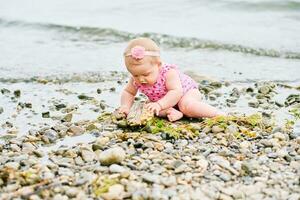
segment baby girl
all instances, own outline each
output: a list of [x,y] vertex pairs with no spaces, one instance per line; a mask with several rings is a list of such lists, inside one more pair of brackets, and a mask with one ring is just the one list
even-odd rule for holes
[[202,101],[202,96],[198,89],[197,83],[193,79],[179,71],[175,65],[161,63],[160,54],[160,50],[156,43],[150,39],[146,38],[138,38],[130,41],[124,53],[125,63],[127,69],[132,76],[130,78],[121,95],[121,107],[118,109],[120,113],[128,114],[131,107],[134,101],[135,96],[138,91],[144,94],[148,97],[149,101],[146,106],[146,108],[153,112],[158,116],[167,117],[169,121],[174,121],[178,120],[184,116],[196,118],[205,117],[214,117],[218,115],[222,115],[224,114],[215,108],[207,104]]

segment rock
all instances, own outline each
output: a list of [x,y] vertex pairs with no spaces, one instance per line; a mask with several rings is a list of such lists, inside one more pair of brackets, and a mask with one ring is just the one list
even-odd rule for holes
[[273,137],[276,138],[281,141],[285,141],[287,137],[282,133],[281,132],[277,132],[273,134]]
[[110,164],[109,170],[110,172],[115,173],[123,173],[127,171],[124,167],[121,166],[116,164],[112,164],[111,166]]
[[61,103],[62,104],[56,104],[54,105],[56,110],[60,110],[61,109],[66,108],[66,105]]
[[218,133],[224,131],[224,128],[223,128],[219,126],[216,125],[212,127],[212,132],[214,133]]
[[53,198],[53,200],[68,200],[69,199],[66,195],[56,194]]
[[253,176],[258,174],[258,170],[260,169],[260,165],[258,161],[254,160],[250,160],[242,162],[241,169],[242,167],[243,172],[247,175]]
[[50,112],[48,110],[47,112],[43,112],[42,115],[43,118],[50,118]]
[[61,121],[64,122],[71,122],[72,120],[73,115],[70,113],[68,114],[67,114],[63,117]]
[[231,179],[231,175],[227,173],[221,173],[219,176],[219,178],[225,182],[232,180]]
[[73,177],[74,175],[73,171],[68,168],[66,168],[60,167],[58,171],[58,174],[64,176]]
[[160,182],[160,176],[148,173],[146,173],[142,175],[143,180],[150,183],[155,183],[159,184]]
[[95,124],[92,123],[90,124],[86,127],[87,132],[88,131],[98,130],[98,128]]
[[78,99],[83,100],[93,100],[94,98],[95,97],[90,97],[84,94],[80,94],[79,96],[78,94]]
[[2,88],[1,91],[2,94],[9,94],[11,91],[5,88]]
[[101,138],[97,138],[95,142],[95,144],[99,145],[101,148],[105,147],[110,140],[110,138],[108,137],[99,137]]
[[86,183],[90,183],[94,181],[96,177],[96,175],[94,173],[85,171],[81,171],[83,172],[78,173],[80,174],[76,173],[75,180],[74,182],[76,186],[82,185]]
[[177,174],[182,173],[188,170],[189,169],[187,165],[185,164],[180,165],[179,167],[175,168],[174,172]]
[[81,151],[81,155],[84,161],[87,162],[93,162],[91,161],[96,160],[96,156],[94,152],[87,149],[82,149]]
[[27,143],[23,143],[22,146],[22,151],[24,152],[28,152],[26,153],[34,151],[36,148],[32,143],[26,142]]
[[78,188],[72,187],[69,188],[65,191],[67,196],[71,198],[72,198],[76,197],[79,192]]
[[82,158],[83,157],[79,157],[79,156],[74,159],[76,165],[77,165],[81,166],[85,164]]
[[170,177],[165,177],[161,178],[161,184],[162,184],[168,187],[175,186],[177,185],[176,177],[174,176],[168,176]]
[[288,96],[285,101],[285,105],[288,106],[295,104],[300,103],[300,94],[292,94]]
[[268,86],[263,86],[259,88],[258,87],[258,92],[264,94],[265,95],[271,92],[271,88]]
[[148,121],[152,119],[154,115],[154,113],[145,108],[145,106],[146,104],[142,102],[135,102],[132,106],[127,116],[127,121],[128,125],[132,126],[145,125]]
[[1,115],[4,111],[3,107],[0,106],[0,113]]
[[232,135],[238,132],[239,131],[237,126],[232,124],[228,126],[227,127],[225,131],[226,134],[228,134]]
[[20,90],[16,90],[13,92],[15,97],[20,97],[21,95],[21,91]]
[[238,172],[234,169],[234,168],[230,166],[230,162],[221,156],[213,155],[213,154],[209,156],[209,159],[214,163],[227,170],[232,173],[232,174],[237,175],[240,173]]
[[209,164],[207,160],[203,158],[203,159],[198,160],[196,163],[197,170],[198,169],[202,170],[201,171],[201,172],[205,172],[207,170],[208,166],[208,164]]
[[249,101],[248,103],[249,107],[258,108],[259,106],[259,102],[257,101]]
[[101,194],[101,197],[106,200],[120,200],[124,199],[125,194],[125,190],[123,185],[119,184],[114,184],[116,185],[112,185],[109,189],[107,193]]
[[200,200],[198,199],[205,200],[209,200],[212,198],[207,197],[204,192],[201,192],[203,191],[199,188],[195,188],[197,189],[191,191],[191,199],[194,200]]
[[100,153],[99,158],[100,163],[103,165],[108,165],[121,163],[125,158],[125,151],[120,147],[113,147],[115,148],[111,148]]
[[244,141],[240,143],[240,148],[243,149],[249,149],[249,148],[251,145],[252,144],[248,141]]
[[73,126],[75,125],[71,126],[68,130],[68,132],[72,133],[72,135],[80,135],[84,133],[85,131],[85,129],[79,126]]
[[42,140],[47,143],[54,143],[58,138],[58,133],[55,131],[51,129],[46,130],[43,134],[42,139]]
[[7,163],[3,166],[10,168],[15,169],[13,170],[18,170],[20,166],[21,165],[17,162],[9,162]]

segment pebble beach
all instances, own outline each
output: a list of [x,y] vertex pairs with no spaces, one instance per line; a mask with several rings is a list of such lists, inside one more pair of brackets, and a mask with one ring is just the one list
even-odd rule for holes
[[[44,199],[65,200],[102,200],[141,199],[166,200],[261,200],[300,200],[300,5],[299,0],[269,0],[253,1],[219,0],[215,1],[149,0],[108,1],[100,0],[81,1],[77,0],[29,0],[25,1],[11,0],[0,0],[0,200],[40,200]],[[224,117],[196,119],[184,118],[174,123],[142,113],[143,124],[126,120],[114,112],[119,105],[120,93],[129,77],[123,62],[123,51],[128,41],[137,37],[149,37],[159,44],[163,62],[177,65],[181,71],[191,76],[199,85],[198,89],[203,95],[203,100],[229,114]],[[139,94],[135,102],[142,104],[146,98]]]
[[[125,82],[126,74],[114,72],[106,74],[82,76],[80,80],[76,76],[60,78],[56,77],[41,77],[28,81],[1,83],[1,100],[5,106],[1,108],[1,115],[9,116],[1,124],[1,156],[0,183],[1,199],[171,199],[299,199],[300,142],[299,127],[299,88],[270,82],[251,84],[240,84],[204,79],[198,80],[200,90],[205,96],[206,101],[231,113],[226,119],[187,119],[171,124],[165,121],[166,127],[183,126],[175,135],[164,128],[154,132],[140,128],[133,130],[127,129],[109,120],[115,108],[111,102],[118,104],[119,93]],[[246,115],[241,110],[249,110]],[[193,129],[192,135],[187,133]]]

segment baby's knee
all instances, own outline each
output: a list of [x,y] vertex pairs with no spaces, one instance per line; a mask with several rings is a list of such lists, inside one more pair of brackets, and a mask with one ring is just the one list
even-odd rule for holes
[[184,115],[189,116],[189,114],[193,106],[193,103],[190,101],[184,101],[178,104],[179,109]]

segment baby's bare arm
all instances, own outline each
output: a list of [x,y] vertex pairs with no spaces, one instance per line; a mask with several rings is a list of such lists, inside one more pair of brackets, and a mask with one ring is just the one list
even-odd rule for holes
[[134,101],[135,96],[137,92],[137,90],[135,86],[133,84],[133,80],[131,77],[129,81],[123,90],[121,96],[121,107],[124,107],[130,109]]
[[183,95],[183,92],[181,83],[180,78],[178,73],[175,69],[171,69],[167,72],[166,77],[166,87],[168,91],[168,93],[161,99],[157,102],[161,105],[162,109],[166,109],[172,107],[176,105]]

